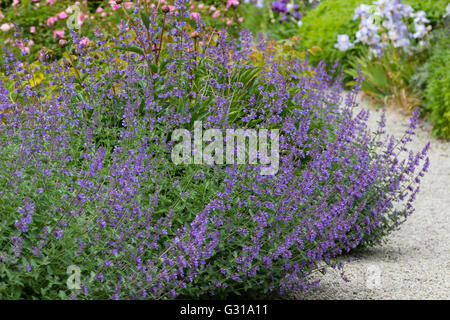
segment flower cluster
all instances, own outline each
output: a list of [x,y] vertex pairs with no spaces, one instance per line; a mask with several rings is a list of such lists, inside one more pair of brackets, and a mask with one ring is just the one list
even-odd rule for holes
[[[411,214],[420,181],[428,167],[427,146],[419,153],[408,152],[407,144],[412,140],[418,114],[414,114],[405,136],[399,141],[385,135],[383,118],[375,135],[366,127],[367,112],[354,113],[353,109],[361,81],[344,97],[341,76],[328,75],[323,64],[314,69],[300,59],[281,60],[261,36],[255,49],[252,35],[243,29],[239,44],[225,32],[198,28],[193,33],[188,26],[191,20],[187,1],[177,0],[171,15],[167,8],[139,8],[120,27],[121,33],[111,40],[98,31],[89,46],[75,32],[71,33],[73,46],[59,62],[42,57],[42,66],[31,66],[23,63],[7,50],[0,86],[0,208],[3,217],[0,238],[0,277],[8,282],[9,288],[0,291],[0,298],[167,299],[177,297],[226,296],[232,292],[263,291],[291,292],[315,286],[308,276],[326,264],[333,265],[335,256],[357,247],[374,244]],[[179,128],[191,129],[197,119],[202,119],[206,127],[222,130],[238,127],[280,129],[280,168],[276,176],[260,176],[260,165],[175,165],[169,158],[174,145],[170,133]],[[79,266],[83,271],[80,288],[70,292],[67,288],[67,266]],[[260,68],[252,60],[257,53],[263,56]],[[46,75],[40,83],[33,80],[38,72]]]
[[288,16],[292,16],[293,20],[299,21],[301,18],[301,14],[299,10],[300,8],[298,4],[290,2],[289,0],[283,0],[279,1],[276,1],[272,2],[272,10],[279,13],[281,17],[279,21],[282,22],[288,20]]
[[[425,26],[429,21],[426,17],[426,13],[423,11],[414,12],[412,8],[408,4],[404,4],[399,0],[377,0],[371,5],[361,4],[355,11],[354,20],[360,19],[361,23],[359,29],[355,34],[356,38],[355,42],[351,43],[347,35],[338,35],[338,43],[334,46],[343,52],[353,47],[357,43],[362,43],[370,47],[370,52],[377,56],[383,55],[383,50],[388,44],[392,44],[394,48],[401,48],[406,51],[410,48],[412,39],[419,39],[419,47],[425,44],[424,39],[432,26]],[[413,19],[414,33],[409,30],[408,22]]]

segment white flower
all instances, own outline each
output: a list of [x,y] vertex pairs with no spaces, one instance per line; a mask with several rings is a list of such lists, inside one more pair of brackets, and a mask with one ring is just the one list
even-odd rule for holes
[[395,29],[391,29],[390,31],[389,29],[388,35],[389,39],[392,39],[390,40],[395,41],[399,39],[399,34],[397,30]]
[[256,7],[259,8],[263,8],[264,6],[264,0],[257,0],[256,3]]
[[336,48],[340,50],[341,51],[346,51],[349,49],[354,47],[354,44],[349,41],[349,38],[347,34],[339,34],[337,38],[337,43],[333,46]]
[[449,16],[450,16],[450,3],[449,3],[446,8],[446,12],[443,17],[445,18]]
[[12,24],[4,23],[6,24],[2,24],[0,27],[0,31],[1,30],[4,32],[6,32],[10,30],[13,26]]
[[364,16],[365,17],[369,17],[370,15],[371,6],[365,4],[361,4],[360,6],[355,9],[355,13],[353,19],[353,20],[357,20],[356,19]]
[[409,17],[413,14],[413,10],[414,11],[410,5],[406,4],[399,4],[398,7],[399,13],[402,14],[403,17]]
[[418,23],[423,24],[428,23],[429,21],[426,17],[426,13],[423,11],[419,11],[413,15],[414,18],[415,16],[414,23],[420,24]]
[[395,48],[402,47],[405,49],[407,49],[408,48],[410,44],[410,40],[406,38],[403,38],[399,39],[400,40],[394,42],[394,46]]
[[427,31],[427,30],[424,24],[415,24],[415,28],[416,32],[413,35],[414,38],[419,39],[417,38],[422,38],[426,35]]
[[300,19],[297,23],[297,24],[299,27],[302,26],[303,23]]

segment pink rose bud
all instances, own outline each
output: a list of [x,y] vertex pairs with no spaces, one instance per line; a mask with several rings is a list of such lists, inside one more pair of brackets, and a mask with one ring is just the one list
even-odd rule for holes
[[64,36],[65,31],[63,30],[54,30],[53,33],[53,38],[55,39],[59,38],[63,38]]
[[35,26],[31,26],[30,29],[30,33],[35,33],[36,31],[36,27]]

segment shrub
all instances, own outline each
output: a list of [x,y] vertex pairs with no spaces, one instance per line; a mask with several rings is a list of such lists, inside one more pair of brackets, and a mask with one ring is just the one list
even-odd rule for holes
[[[417,118],[415,114],[405,135],[400,141],[383,135],[384,120],[374,136],[365,125],[367,113],[352,114],[357,88],[348,94],[343,105],[340,81],[333,81],[321,65],[312,70],[300,59],[282,60],[261,39],[253,49],[251,35],[243,30],[239,45],[224,32],[214,33],[198,29],[193,33],[186,31],[189,13],[185,11],[186,2],[180,1],[172,14],[141,10],[120,28],[121,34],[109,42],[100,32],[93,43],[87,44],[73,32],[73,46],[60,61],[43,62],[43,66],[31,69],[7,52],[4,76],[0,83],[1,120],[0,125],[0,210],[2,214],[0,233],[0,298],[164,299],[178,296],[196,298],[211,294],[221,297],[252,292],[289,292],[314,286],[307,277],[327,264],[333,265],[334,256],[354,248],[377,243],[413,212],[412,203],[419,189],[418,185],[428,166],[427,147],[420,153],[410,153],[402,162],[398,157],[412,138]],[[279,169],[276,175],[260,175],[261,165],[175,165],[171,159],[174,144],[170,134],[176,129],[193,130],[195,120],[202,120],[205,128],[254,128],[279,129]],[[82,268],[81,288],[72,292],[66,287],[67,267],[72,265]],[[37,71],[44,73],[47,80],[37,83],[31,80]],[[251,62],[262,51],[265,64],[259,67]]]
[[311,63],[318,64],[323,58],[329,66],[333,65],[336,60],[340,58],[342,67],[347,68],[347,61],[351,59],[349,54],[338,51],[335,46],[338,34],[354,34],[358,29],[358,21],[353,21],[354,11],[360,4],[367,2],[363,0],[351,0],[347,1],[333,0],[327,0],[320,3],[314,10],[308,11],[302,20],[303,23],[299,30],[299,34],[303,39],[303,49],[305,50],[314,46],[318,46],[322,49],[320,53],[310,59]]
[[[105,32],[113,32],[116,24],[120,22],[121,16],[121,10],[112,11],[110,4],[106,1],[97,1],[95,5],[91,2],[83,1],[78,5],[79,13],[73,8],[74,1],[37,1],[25,0],[20,2],[15,6],[8,6],[2,10],[4,18],[0,20],[0,25],[5,26],[10,26],[0,32],[0,40],[11,49],[11,46],[17,54],[22,53],[26,55],[28,61],[36,60],[43,47],[58,59],[62,53],[61,44],[68,40],[70,31],[68,24],[72,23],[74,29],[77,22],[82,33],[88,38],[93,36],[96,28],[100,28]],[[1,46],[0,48],[0,55],[3,56]],[[97,5],[101,8],[97,10]]]
[[433,123],[433,133],[437,136],[445,138],[450,138],[450,71],[448,67],[450,62],[450,42],[447,34],[444,30],[440,32],[440,37],[436,44],[432,47],[432,55],[425,65],[426,77],[426,88],[424,93],[425,105],[425,112],[428,112]]
[[412,7],[399,1],[388,1],[380,5],[377,1],[372,5],[363,5],[355,10],[355,15],[361,22],[361,26],[355,36],[350,36],[356,38],[353,44],[347,34],[339,35],[337,46],[340,50],[345,51],[355,46],[365,46],[369,49],[358,49],[363,52],[360,57],[351,62],[352,68],[346,72],[354,77],[357,73],[358,64],[365,79],[362,86],[363,92],[379,102],[386,104],[392,102],[408,110],[412,110],[420,104],[420,98],[414,94],[410,83],[418,67],[428,54],[428,36],[431,26],[427,25],[429,21],[424,12],[414,12]]
[[[359,21],[353,21],[354,12],[357,7],[362,4],[371,4],[375,1],[369,0],[354,0],[348,1],[328,0],[320,3],[316,9],[308,12],[302,20],[303,24],[300,28],[299,32],[304,40],[303,49],[309,48],[316,45],[322,49],[321,53],[310,59],[315,64],[324,59],[330,67],[338,58],[341,62],[341,65],[347,69],[350,62],[356,57],[362,54],[360,46],[358,46],[349,53],[340,52],[333,46],[336,44],[338,35],[343,34],[351,35],[355,34],[358,29]],[[431,25],[434,27],[442,23],[446,8],[447,1],[435,1],[431,0],[427,1],[404,0],[403,3],[408,4],[416,11],[425,11]]]
[[[364,95],[368,96],[375,103],[383,106],[388,105],[403,109],[410,112],[421,105],[421,95],[415,91],[413,87],[410,83],[418,67],[418,56],[411,56],[391,47],[385,48],[383,56],[376,59],[370,58],[368,50],[362,50],[363,54],[359,57],[355,58],[351,63],[351,68],[347,69],[346,73],[353,77],[357,75],[359,69],[364,78],[361,89]],[[347,84],[353,84],[355,81],[351,81]]]

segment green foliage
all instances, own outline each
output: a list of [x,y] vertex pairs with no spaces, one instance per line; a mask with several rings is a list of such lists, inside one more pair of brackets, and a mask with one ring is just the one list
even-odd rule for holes
[[443,16],[446,11],[446,7],[449,2],[448,0],[403,0],[404,3],[408,4],[416,11],[425,11],[430,22],[434,26],[435,26],[443,22]]
[[320,3],[317,8],[308,12],[302,20],[303,23],[299,30],[299,34],[303,39],[303,50],[314,46],[318,46],[323,50],[309,60],[315,65],[324,58],[328,66],[332,64],[338,59],[342,61],[341,66],[346,67],[350,56],[348,52],[341,52],[334,47],[337,41],[337,35],[342,34],[354,34],[358,29],[358,21],[353,21],[354,11],[360,4],[371,2],[366,0],[350,0],[346,1],[336,0],[328,0]]
[[425,111],[429,113],[430,117],[434,124],[433,133],[437,136],[446,138],[450,138],[450,52],[450,41],[448,35],[442,30],[440,39],[435,45],[432,50],[432,56],[427,62],[425,66],[427,77],[427,85],[424,93],[425,103]]
[[[409,55],[400,50],[391,47],[384,49],[384,54],[381,58],[370,57],[367,49],[362,49],[362,54],[351,62],[351,67],[344,71],[351,77],[356,77],[358,74],[357,70],[359,65],[364,79],[361,90],[378,104],[393,104],[406,110],[411,111],[420,104],[420,98],[411,85],[411,80],[415,73],[419,64],[419,61],[423,60],[424,52],[418,52],[414,55]],[[348,83],[353,85],[353,82]]]
[[[279,22],[279,16],[276,12],[272,11],[271,6],[267,5],[262,8],[258,8],[252,3],[248,4],[241,4],[238,8],[244,18],[243,26],[249,30],[255,35],[261,32],[268,38],[272,40],[280,40],[298,36],[298,23],[290,20]],[[307,8],[301,7],[301,12],[307,12]]]

